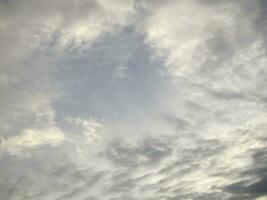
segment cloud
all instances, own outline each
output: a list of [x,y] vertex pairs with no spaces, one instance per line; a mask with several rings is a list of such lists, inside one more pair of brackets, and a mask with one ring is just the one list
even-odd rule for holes
[[[187,2],[177,1],[171,1],[163,5],[151,5],[148,10],[151,14],[140,26],[141,31],[146,35],[146,41],[154,50],[155,56],[163,58],[167,69],[173,76],[185,78],[187,82],[207,90],[215,95],[220,95],[229,98],[262,99],[266,97],[266,89],[263,85],[266,71],[264,66],[266,62],[264,42],[259,31],[255,27],[257,20],[257,13],[260,8],[258,2],[238,1],[224,1],[218,4],[209,3],[205,4],[200,1],[192,1]],[[250,8],[255,10],[255,12],[247,12],[246,8]],[[251,69],[251,65],[256,66]]]
[[129,22],[129,17],[134,13],[133,2],[129,1],[115,5],[111,4],[107,1],[72,1],[68,2],[60,1],[54,2],[47,0],[39,2],[28,0],[23,3],[19,1],[0,1],[1,16],[0,25],[0,42],[1,46],[0,57],[1,61],[0,66],[0,87],[1,93],[0,97],[2,110],[0,129],[1,135],[5,138],[13,135],[20,134],[23,130],[55,127],[56,113],[53,107],[53,102],[63,93],[58,88],[54,75],[59,67],[60,57],[64,55],[68,51],[80,50],[88,48],[95,40],[106,34],[118,30]]
[[51,46],[58,50],[65,50],[66,48],[76,50],[89,45],[97,38],[104,34],[115,30],[119,27],[127,24],[134,11],[133,6],[133,1],[129,1],[112,4],[110,2],[103,0],[96,0],[68,1],[70,2],[60,1],[55,2],[48,0],[43,0],[39,2],[28,0],[22,3],[18,1],[1,1],[1,36],[2,50],[3,60],[10,58],[7,53],[14,58],[18,59],[28,55],[37,48],[50,48]]
[[6,137],[18,134],[24,129],[55,126],[55,121],[56,115],[52,104],[58,96],[62,93],[59,89],[54,76],[59,66],[60,58],[69,52],[89,48],[92,43],[106,34],[120,29],[120,27],[130,23],[130,16],[134,14],[133,2],[129,1],[114,5],[105,0],[95,1],[59,1],[55,2],[48,0],[43,0],[39,2],[28,0],[23,3],[19,1],[0,1],[0,43],[1,47],[0,54],[0,89],[1,93],[0,97],[2,110],[0,129],[2,136]]
[[267,78],[266,63],[265,14],[266,6],[263,1],[252,1],[172,0],[162,1],[156,0],[134,1],[82,0],[60,1],[43,0],[37,1],[27,0],[23,2],[12,0],[0,2],[0,103],[1,107],[0,126],[1,143],[0,166],[0,199],[24,199],[45,200],[76,199],[80,200],[97,199],[117,200],[124,199],[151,199],[155,200],[188,199],[259,199],[264,199],[266,195],[266,118]]
[[88,142],[92,141],[95,139],[101,139],[99,138],[101,137],[96,134],[99,128],[100,129],[102,125],[94,119],[92,118],[90,118],[87,120],[79,118],[66,117],[65,120],[65,121],[71,125],[77,126],[78,129],[77,132],[82,132],[82,133],[85,137],[86,140],[88,140]]
[[24,151],[31,150],[33,150],[43,145],[53,145],[51,146],[57,145],[64,141],[65,137],[64,133],[62,131],[55,127],[52,128],[42,130],[30,129],[27,129],[23,130],[22,134],[11,137],[7,138],[9,139],[3,140],[1,142],[1,151],[9,153],[15,155],[20,155]]
[[[195,169],[178,178],[189,181],[190,185],[180,183],[181,189],[175,191],[181,195],[190,191],[191,195],[182,197],[195,199],[204,198],[199,193],[203,194],[205,200],[214,194],[216,198],[223,198],[217,195],[218,189],[234,182],[238,179],[242,179],[242,175],[236,174],[237,170],[244,171],[253,167],[252,155],[266,145],[264,138],[264,131],[266,127],[265,95],[265,73],[266,53],[264,41],[261,37],[262,32],[255,28],[258,18],[258,11],[263,9],[258,2],[238,1],[223,1],[219,3],[215,3],[204,1],[169,1],[165,3],[146,1],[142,6],[146,10],[148,18],[139,24],[139,30],[146,35],[146,41],[154,51],[154,57],[163,59],[165,67],[173,78],[173,83],[176,90],[169,102],[169,107],[177,121],[172,118],[166,118],[169,122],[174,124],[181,138],[177,150],[182,151],[181,155],[186,153],[181,149],[186,145],[190,154],[197,158],[197,153],[192,151],[197,149],[201,156],[209,154],[209,148],[205,150],[206,145],[212,147],[218,146],[220,150],[209,157],[211,164],[202,169],[204,157],[199,160],[189,159],[190,166],[197,164]],[[222,174],[214,176],[210,174],[213,170],[219,172],[223,170]],[[184,158],[174,168],[179,169]],[[226,198],[231,198],[231,194],[227,194]],[[246,12],[250,8],[254,12]],[[210,141],[216,141],[213,145]]]

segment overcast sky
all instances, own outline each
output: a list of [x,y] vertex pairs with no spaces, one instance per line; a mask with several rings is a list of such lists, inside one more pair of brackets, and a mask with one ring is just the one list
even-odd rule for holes
[[0,0],[0,200],[267,200],[267,0]]

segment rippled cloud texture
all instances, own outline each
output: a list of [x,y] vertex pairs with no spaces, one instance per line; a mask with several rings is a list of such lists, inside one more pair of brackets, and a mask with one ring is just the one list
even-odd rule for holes
[[69,0],[0,0],[0,200],[202,200],[267,200],[267,2],[262,0]]

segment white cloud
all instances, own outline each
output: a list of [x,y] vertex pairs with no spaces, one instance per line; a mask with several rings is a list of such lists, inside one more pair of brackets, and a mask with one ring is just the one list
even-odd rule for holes
[[43,49],[49,52],[56,52],[77,50],[79,51],[90,46],[95,40],[107,33],[112,32],[127,24],[132,18],[134,11],[133,1],[129,0],[121,2],[117,0],[111,4],[108,0],[82,0],[78,1],[74,0],[66,2],[61,0],[56,2],[49,0],[43,0],[39,2],[28,0],[23,2],[18,1],[6,2],[1,2],[0,9],[0,24],[1,32],[0,36],[1,50],[1,63],[2,67],[18,64],[27,58],[37,49]]
[[[10,159],[16,160],[18,166],[24,164],[16,157],[31,155],[31,159],[22,161],[38,163],[26,165],[27,171],[7,177],[8,184],[0,183],[0,199],[2,190],[8,195],[2,198],[8,200],[10,189],[18,185],[17,190],[14,189],[14,198],[40,199],[55,198],[61,199],[72,198],[94,199],[91,195],[103,199],[227,199],[234,195],[222,191],[226,186],[233,183],[246,180],[255,181],[255,177],[242,174],[254,168],[255,162],[252,156],[266,147],[265,136],[267,125],[266,100],[267,96],[266,69],[267,60],[264,42],[254,25],[258,11],[257,3],[247,0],[243,1],[175,0],[160,1],[156,0],[137,1],[129,0],[80,0],[62,1],[43,0],[37,1],[29,0],[23,1],[0,2],[0,88],[1,114],[0,118],[1,148],[1,159],[8,163]],[[94,45],[94,51],[88,50],[94,42],[107,34],[115,34],[130,23],[139,33],[133,33],[132,27],[114,37],[101,41],[100,46]],[[149,54],[146,46],[142,44],[142,33],[156,59],[151,61],[142,54]],[[163,59],[163,71],[166,76],[162,77],[152,70],[159,69]],[[100,116],[107,116],[108,120],[99,120]],[[43,174],[36,174],[40,167]],[[249,7],[254,12],[247,12]],[[85,54],[79,53],[86,49]]]
[[[33,129],[46,128],[56,126],[56,113],[52,105],[56,99],[62,94],[55,83],[54,74],[60,62],[60,55],[65,56],[66,51],[81,51],[84,49],[89,48],[92,43],[107,33],[120,30],[121,27],[131,22],[134,11],[133,0],[111,2],[104,0],[55,1],[47,0],[37,1],[27,0],[23,2],[19,1],[1,1],[0,4],[0,68],[0,89],[1,93],[0,98],[2,110],[2,114],[0,118],[0,129],[1,133],[4,138],[18,134],[25,129]],[[50,53],[53,52],[53,57]]]
[[34,150],[44,145],[49,145],[54,146],[58,145],[64,141],[65,137],[64,133],[59,129],[55,127],[50,127],[52,128],[42,129],[25,129],[21,134],[11,137],[7,139],[3,139],[1,145],[1,151],[4,152],[8,153],[12,155],[23,156],[27,155],[27,151],[32,150]]
[[78,137],[76,142],[82,141],[80,142],[90,143],[94,141],[95,140],[101,140],[101,137],[99,133],[98,135],[98,131],[102,128],[103,125],[95,119],[93,118],[89,118],[88,120],[79,118],[67,117],[66,116],[65,121],[71,126],[75,126],[70,128],[74,128],[73,132],[72,130],[74,136],[77,135],[76,137]]
[[[209,145],[209,140],[214,140],[225,149],[206,158],[207,164],[202,156],[198,159],[197,152],[191,153],[197,157],[189,161],[191,165],[197,164],[196,169],[192,169],[188,174],[180,175],[180,181],[175,180],[173,185],[188,192],[204,193],[213,191],[212,187],[219,188],[244,178],[239,176],[238,172],[253,168],[254,163],[252,156],[257,150],[262,148],[267,144],[262,140],[266,127],[266,86],[266,66],[266,53],[264,42],[255,28],[256,11],[248,13],[245,7],[255,8],[259,5],[254,2],[224,1],[220,3],[209,4],[202,1],[181,1],[168,1],[164,4],[147,1],[143,8],[148,12],[146,20],[140,23],[138,29],[146,35],[146,41],[153,49],[155,57],[163,59],[165,67],[173,79],[174,92],[172,96],[166,97],[169,107],[178,119],[183,119],[187,124],[186,128],[177,134],[182,138],[178,140],[176,150],[184,154],[184,147],[189,151],[202,148],[205,144]],[[213,176],[211,172],[222,172],[222,176]],[[177,158],[183,160],[188,160],[178,153]],[[182,164],[176,166],[177,170],[184,168]]]
[[[251,40],[258,39],[256,31],[253,28],[252,20],[254,19],[254,15],[245,13],[239,2],[227,1],[220,3],[216,6],[205,4],[203,2],[194,0],[186,1],[181,1],[169,1],[163,4],[149,6],[149,17],[141,24],[141,29],[147,36],[146,41],[155,51],[156,56],[164,57],[167,66],[174,75],[183,76],[191,75],[198,72],[203,65],[207,65],[211,62],[218,65],[224,64],[224,61],[220,60],[221,56],[226,56],[237,48],[242,48],[251,43]],[[246,1],[243,4],[254,4]],[[219,60],[221,63],[214,63]],[[211,45],[215,45],[212,50]],[[225,58],[226,62],[230,58]],[[217,44],[212,44],[214,42]]]

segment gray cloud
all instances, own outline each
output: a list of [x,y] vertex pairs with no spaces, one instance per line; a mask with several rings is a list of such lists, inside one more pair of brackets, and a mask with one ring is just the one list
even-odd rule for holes
[[1,109],[0,126],[0,199],[9,200],[99,200],[131,200],[214,199],[231,200],[235,199],[262,200],[267,197],[266,182],[266,131],[267,65],[266,48],[266,1],[250,1],[174,0],[162,1],[116,0],[112,2],[105,0],[53,1],[47,0],[33,1],[1,0],[0,5],[0,105]]

